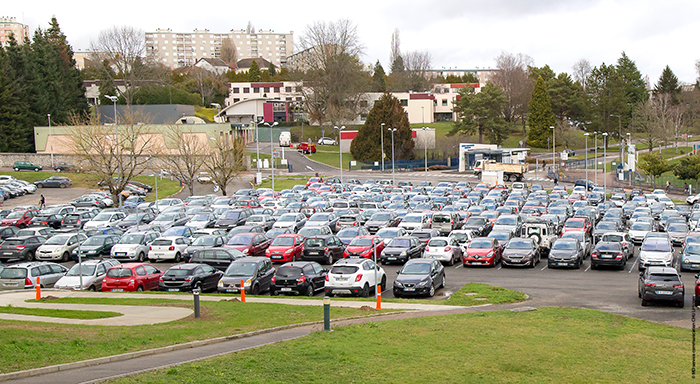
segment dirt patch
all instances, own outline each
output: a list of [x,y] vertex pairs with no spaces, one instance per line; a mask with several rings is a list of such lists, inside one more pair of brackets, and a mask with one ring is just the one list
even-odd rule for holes
[[230,299],[225,299],[221,301],[230,302],[239,302],[241,301],[237,298],[234,298]]
[[39,301],[49,301],[61,299],[59,297],[48,295],[50,296],[45,296],[40,299]]
[[361,311],[377,311],[377,309],[369,306],[362,306],[358,309]]

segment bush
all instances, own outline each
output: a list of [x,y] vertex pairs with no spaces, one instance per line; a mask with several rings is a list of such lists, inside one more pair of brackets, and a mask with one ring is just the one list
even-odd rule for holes
[[428,167],[428,169],[432,171],[445,170],[450,170],[450,167],[449,167],[445,165],[433,165]]

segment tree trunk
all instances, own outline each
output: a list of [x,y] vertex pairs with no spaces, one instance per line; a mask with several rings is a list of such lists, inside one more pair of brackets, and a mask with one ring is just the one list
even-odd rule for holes
[[478,143],[481,144],[482,144],[483,134],[483,129],[480,124],[478,131],[479,136],[478,140]]

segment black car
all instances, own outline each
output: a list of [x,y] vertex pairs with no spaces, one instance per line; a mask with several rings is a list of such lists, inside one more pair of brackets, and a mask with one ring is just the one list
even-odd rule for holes
[[65,228],[83,228],[84,224],[94,216],[88,212],[80,212],[78,213],[72,213],[65,216],[62,221],[62,226]]
[[223,274],[223,272],[207,264],[181,264],[169,268],[160,278],[158,290],[163,291],[173,292],[186,291],[191,291],[196,290],[203,292],[216,291],[218,282]]
[[0,240],[3,241],[11,237],[14,237],[15,235],[19,230],[20,229],[14,226],[7,226],[5,227],[0,227]]
[[225,271],[232,262],[238,259],[245,257],[246,255],[236,249],[222,248],[212,248],[208,249],[196,250],[190,260],[191,263],[200,263],[209,265],[221,271]]
[[122,220],[117,224],[118,227],[125,230],[131,227],[139,225],[146,225],[152,222],[156,216],[152,213],[148,212],[141,212],[137,213],[132,213],[128,215]]
[[[272,266],[271,261],[266,257],[243,257],[232,262],[226,270],[221,278],[217,288],[218,292],[225,293],[239,293],[241,289],[245,289],[246,292],[255,295],[270,289],[272,277],[274,276],[275,270]],[[244,287],[240,286],[243,281]]]
[[409,236],[403,236],[399,237],[396,237],[390,240],[386,245],[380,256],[380,264],[395,263],[404,263],[411,259],[420,258],[425,247],[425,246],[417,237]]
[[493,226],[489,219],[485,217],[477,216],[472,216],[466,221],[462,227],[463,230],[471,230],[477,233],[477,237],[483,237],[487,236],[490,232]]
[[78,259],[78,254],[82,258],[96,258],[110,255],[112,247],[119,242],[120,236],[118,235],[106,235],[102,234],[100,235],[95,235],[91,236],[77,248],[72,253],[72,257],[76,262]]
[[624,269],[627,261],[627,256],[625,250],[623,250],[621,243],[617,242],[601,241],[595,247],[591,254],[591,269],[596,269],[600,266],[614,266],[620,269]]
[[443,265],[438,260],[428,259],[415,259],[409,261],[397,272],[397,276],[393,285],[393,293],[395,297],[426,295],[432,297],[437,289],[445,286],[445,274]]
[[72,182],[69,178],[62,176],[52,176],[43,180],[39,180],[34,182],[37,188],[64,188],[72,186]]
[[314,260],[325,261],[329,266],[335,261],[343,258],[344,245],[338,237],[334,235],[316,235],[305,239],[302,254],[302,260]]
[[13,259],[19,259],[29,261],[34,260],[36,251],[46,240],[46,238],[42,236],[24,236],[20,237],[11,237],[5,240],[0,246],[0,261],[5,261]]
[[32,218],[30,222],[30,226],[47,226],[52,228],[57,229],[61,228],[63,216],[56,214],[46,215],[39,213],[38,215]]
[[578,239],[570,238],[560,238],[555,240],[551,247],[548,258],[548,268],[563,267],[567,267],[580,268],[585,256],[584,250]]
[[66,172],[76,171],[78,170],[77,166],[74,164],[66,162],[58,162],[53,165],[53,169],[57,172],[68,171]]
[[217,248],[221,247],[226,244],[226,240],[223,236],[217,235],[207,235],[203,236],[200,236],[194,239],[194,240],[185,250],[184,254],[184,258],[186,261],[191,259],[195,252],[199,250],[211,248]]
[[219,217],[214,224],[214,227],[219,228],[229,229],[235,227],[243,225],[246,221],[254,212],[250,209],[233,209],[222,213]]
[[313,262],[298,261],[284,264],[278,268],[272,280],[272,284],[270,290],[270,295],[289,294],[312,296],[318,291],[323,291],[325,287],[325,280],[328,270],[323,268],[320,264]]
[[638,296],[641,300],[642,306],[646,306],[652,301],[660,301],[671,302],[682,308],[684,305],[684,286],[681,280],[679,272],[675,268],[663,267],[648,267],[645,271],[641,272],[638,284]]

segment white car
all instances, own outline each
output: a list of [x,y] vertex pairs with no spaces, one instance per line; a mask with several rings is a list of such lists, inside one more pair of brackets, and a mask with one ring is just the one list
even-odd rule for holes
[[[374,291],[378,281],[379,283],[381,292],[386,289],[386,275],[384,270],[370,259],[358,258],[346,258],[338,261],[332,266],[326,277],[325,290],[326,295],[330,296],[340,294],[367,297]],[[376,281],[375,278],[375,269],[376,271]]]
[[157,232],[145,232],[143,233],[132,233],[124,234],[117,243],[111,248],[111,257],[118,259],[126,259],[130,261],[137,261],[144,262],[149,251],[149,244],[160,236]]
[[153,241],[150,245],[148,254],[148,258],[150,261],[165,260],[173,260],[177,263],[181,262],[186,248],[190,245],[190,241],[186,238],[181,236],[170,236],[166,237],[161,237]]
[[434,237],[429,240],[426,246],[422,256],[424,258],[436,259],[444,263],[451,265],[462,260],[462,249],[454,238],[450,237]]
[[54,288],[63,289],[80,289],[94,291],[100,291],[103,280],[107,270],[111,267],[119,264],[119,262],[113,259],[102,259],[100,260],[87,260],[79,264],[75,264],[68,272],[55,283]]
[[211,183],[212,181],[212,179],[208,172],[200,172],[197,177],[197,181],[200,183]]
[[162,212],[164,210],[169,207],[177,206],[180,207],[185,207],[184,203],[181,199],[175,198],[168,198],[164,199],[160,199],[152,206]]
[[326,137],[322,137],[318,140],[318,144],[321,145],[337,145],[337,142],[333,139]]
[[641,271],[650,266],[659,266],[672,267],[674,256],[673,247],[668,238],[658,237],[652,237],[645,239],[640,248],[639,255],[639,264],[638,269]]
[[293,232],[297,232],[306,222],[306,218],[304,214],[300,213],[286,213],[279,217],[275,223],[273,224],[273,228],[285,228],[289,229]]
[[664,203],[667,209],[675,209],[675,204],[671,199],[664,195],[665,196],[659,196],[657,199],[659,202]]
[[653,228],[651,223],[647,222],[638,221],[633,223],[629,228],[628,232],[633,243],[638,244],[642,243],[647,234],[651,232]]
[[431,223],[431,219],[427,214],[423,213],[410,213],[405,216],[398,225],[399,228],[403,228],[408,231],[412,231],[418,229],[423,229],[430,228]]
[[35,254],[35,257],[40,260],[60,260],[65,262],[70,260],[70,256],[74,249],[78,247],[78,244],[88,239],[84,234],[70,233],[68,234],[60,234],[53,236],[38,248]]
[[118,223],[126,217],[126,214],[122,212],[102,212],[97,215],[84,224],[83,229],[87,230],[88,229],[100,228],[109,227],[116,227]]

